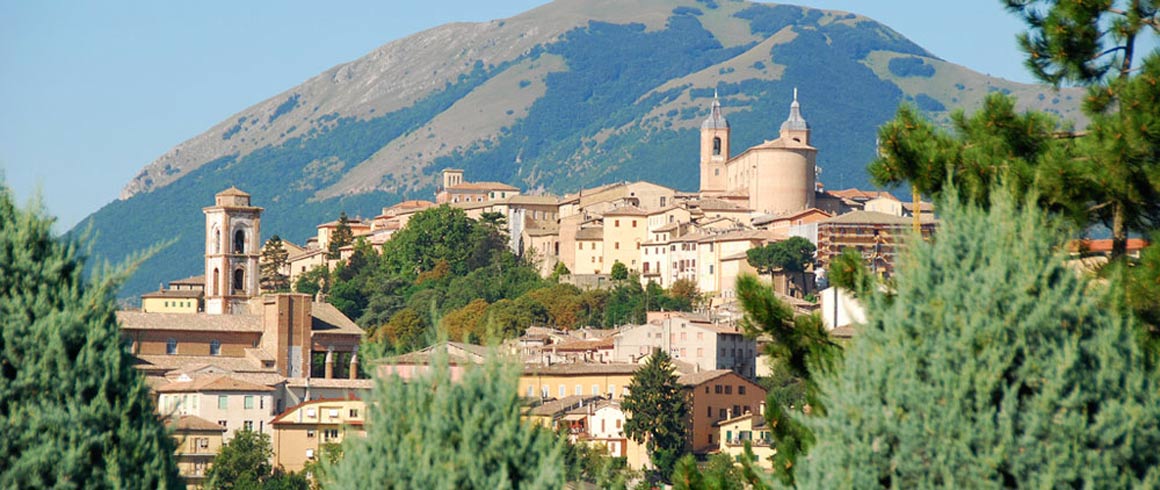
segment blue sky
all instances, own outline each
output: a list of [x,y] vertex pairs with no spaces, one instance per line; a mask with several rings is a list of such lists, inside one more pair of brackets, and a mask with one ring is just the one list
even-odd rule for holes
[[[140,169],[167,150],[242,109],[289,88],[337,64],[356,59],[380,44],[451,21],[481,21],[512,16],[543,3],[537,0],[317,1],[281,0],[169,2],[165,1],[40,1],[0,0],[0,170],[22,204],[38,192],[49,212],[59,217],[58,230],[63,231],[112,200]],[[942,58],[990,74],[1017,81],[1029,81],[1013,38],[1022,26],[995,1],[933,2],[926,0],[810,0],[803,5],[857,12],[883,22]]]

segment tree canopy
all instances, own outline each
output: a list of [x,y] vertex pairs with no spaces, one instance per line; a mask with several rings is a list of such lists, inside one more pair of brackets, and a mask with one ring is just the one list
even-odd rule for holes
[[622,400],[622,407],[629,414],[625,424],[625,435],[638,442],[644,443],[658,475],[666,479],[672,474],[678,459],[686,452],[685,435],[687,430],[686,419],[688,408],[684,392],[678,381],[670,356],[662,350],[654,350],[646,363],[636,371],[628,387],[630,393]]
[[96,271],[91,282],[86,279],[80,242],[53,237],[51,219],[35,206],[24,211],[15,207],[9,189],[0,183],[0,427],[4,427],[0,443],[0,488],[183,488],[173,456],[174,442],[154,409],[151,394],[123,342],[115,315],[115,290],[127,272]]
[[260,265],[260,283],[263,291],[272,292],[287,292],[290,288],[289,277],[281,271],[287,266],[289,255],[279,235],[273,235],[265,244],[261,252]]
[[905,250],[892,293],[875,291],[865,299],[868,317],[838,373],[825,379],[827,416],[807,420],[818,442],[797,471],[801,485],[812,488],[919,488],[936,486],[1138,488],[1160,485],[1160,454],[1145,448],[1160,446],[1160,379],[1136,341],[1131,316],[1100,304],[1108,289],[1067,268],[1057,251],[1065,235],[1033,204],[1016,202],[1009,191],[999,191],[988,210],[973,204],[958,204],[953,193],[940,207],[944,217],[937,241],[913,244]]

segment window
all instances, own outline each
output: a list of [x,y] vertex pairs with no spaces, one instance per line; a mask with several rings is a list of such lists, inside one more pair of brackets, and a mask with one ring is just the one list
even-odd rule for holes
[[264,409],[264,403],[265,397],[260,397],[259,400],[259,409]]
[[358,409],[350,409],[349,412],[349,418],[356,418],[359,416],[358,411]]
[[213,339],[215,340],[211,340],[209,352],[211,356],[216,356],[220,355],[221,344],[219,340]]
[[166,355],[177,355],[177,340],[173,338],[168,338],[166,345]]
[[243,424],[243,429],[247,431],[252,431],[253,429],[253,422],[250,420],[245,420]]
[[732,408],[733,410],[733,414],[734,416],[738,416],[740,413],[740,408],[738,405],[734,405]]
[[703,348],[699,347],[697,349],[697,357],[700,358],[704,356],[704,352]]
[[724,408],[720,408],[719,411],[719,418],[724,420],[727,416],[727,410]]
[[244,409],[253,409],[254,407],[254,396],[252,395],[246,395],[244,398]]
[[582,385],[578,384],[576,386],[575,384],[574,394],[578,396],[582,395],[583,394]]
[[619,242],[614,242],[614,249],[619,250]]
[[614,385],[609,385],[608,388],[608,392],[610,396],[614,396],[616,392],[616,386]]
[[598,384],[594,384],[592,385],[591,386],[591,394],[595,396],[600,394],[599,386]]
[[721,155],[722,147],[721,141],[720,137],[713,137],[713,143],[712,152],[713,156],[717,156]]
[[235,232],[234,241],[234,253],[239,254],[245,254],[245,232],[240,229]]
[[720,174],[720,169],[718,168],[716,169],[714,169],[714,174],[715,176],[719,176]]
[[228,396],[224,395],[218,395],[218,409],[223,410],[228,409]]
[[619,227],[620,223],[621,222],[617,219],[618,220],[614,220],[614,227]]
[[714,385],[714,393],[717,394],[721,394],[722,392],[722,386],[720,385]]
[[315,436],[315,430],[311,429],[307,429],[306,432],[306,437],[309,438],[314,438]]
[[619,419],[617,419],[616,422],[616,427],[617,429],[621,429],[622,425],[622,421]]
[[725,394],[727,395],[731,395],[732,393],[732,385],[726,385],[724,386]]
[[[310,448],[309,448],[307,449],[306,450],[306,458],[310,460],[314,459],[314,449]],[[311,431],[307,431],[311,433],[313,432]],[[312,436],[313,435],[309,436],[312,437]]]
[[224,428],[228,428],[228,422],[225,420],[218,420],[218,425]]
[[632,227],[635,228],[637,227],[637,220],[632,220]]
[[680,332],[680,340],[683,342],[687,340],[687,332]]
[[697,340],[703,340],[703,332],[697,332]]
[[745,395],[746,393],[746,387],[743,385],[739,385],[738,388],[738,394],[741,395]]
[[708,272],[710,275],[714,274],[714,265],[710,263]]
[[526,395],[524,395],[528,398],[532,398],[534,395],[534,387],[532,386],[528,386],[526,391]]
[[708,385],[706,385],[705,388],[705,393],[708,394],[710,389]]
[[566,396],[566,389],[565,385],[561,384],[558,388],[558,394],[560,398],[562,398]]
[[333,440],[339,438],[339,433],[338,429],[328,429],[324,431],[324,440]]
[[711,418],[712,416],[712,407],[710,406],[708,407],[707,408],[707,417]]

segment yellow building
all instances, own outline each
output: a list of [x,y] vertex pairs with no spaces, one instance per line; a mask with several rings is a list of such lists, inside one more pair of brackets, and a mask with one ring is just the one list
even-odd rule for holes
[[768,470],[772,468],[771,459],[775,451],[772,445],[772,436],[769,428],[762,413],[746,413],[721,421],[717,423],[719,438],[718,451],[722,454],[726,454],[738,461],[744,452],[745,443],[749,443],[752,451],[756,457],[755,463],[759,466]]
[[627,388],[639,365],[624,363],[594,364],[577,364],[560,364],[548,366],[540,366],[530,365],[526,367],[519,380],[519,394],[525,397],[562,398],[576,395],[603,396],[617,401],[629,392]]
[[177,447],[175,454],[180,475],[186,482],[188,489],[201,488],[207,471],[211,463],[223,444],[223,434],[226,429],[215,423],[196,416],[187,415],[176,418],[172,426]]
[[641,271],[642,244],[648,240],[648,213],[632,204],[609,210],[604,213],[603,242],[604,258],[602,272],[609,273],[616,262],[622,263],[631,271]]
[[365,436],[364,424],[366,413],[366,406],[363,401],[355,399],[320,399],[304,402],[291,408],[273,420],[271,425],[274,429],[273,443],[274,455],[274,466],[282,468],[286,471],[301,471],[307,462],[318,459],[327,444],[340,444],[345,437],[352,435]]

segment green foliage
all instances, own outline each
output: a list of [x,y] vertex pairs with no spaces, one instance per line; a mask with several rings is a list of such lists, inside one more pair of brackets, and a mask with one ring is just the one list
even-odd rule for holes
[[831,260],[828,278],[832,286],[842,288],[852,292],[856,295],[867,295],[875,285],[875,279],[867,267],[862,254],[853,248],[846,248]]
[[921,58],[911,56],[894,58],[889,61],[888,66],[889,71],[896,76],[901,77],[914,77],[931,78],[935,73],[935,69],[932,65],[928,64]]
[[772,275],[777,270],[792,273],[802,273],[813,261],[816,248],[807,238],[795,236],[785,240],[768,243],[761,247],[751,248],[746,252],[749,265],[755,267],[759,273]]
[[320,291],[325,292],[328,288],[330,272],[326,265],[318,265],[311,269],[305,273],[299,275],[295,282],[294,287],[295,292],[305,294],[314,295]]
[[286,267],[289,255],[285,248],[281,239],[278,235],[273,235],[265,244],[261,252],[260,263],[260,281],[262,290],[269,292],[288,292],[290,288],[289,277],[281,272],[284,267]]
[[344,456],[330,472],[335,488],[358,489],[430,488],[437,489],[487,489],[560,488],[564,485],[565,471],[562,442],[550,431],[521,421],[517,392],[518,366],[503,364],[492,356],[483,366],[470,369],[454,384],[446,360],[434,364],[426,378],[405,382],[397,377],[379,380],[368,404],[367,437],[347,439]]
[[468,259],[472,254],[472,234],[475,228],[474,221],[467,217],[463,210],[445,205],[426,209],[414,215],[405,227],[394,234],[383,248],[384,264],[388,272],[414,278],[421,272],[433,269],[437,261],[442,260],[447,262],[456,274],[465,274],[469,269]]
[[270,435],[247,430],[235,431],[233,438],[219,450],[206,474],[206,486],[212,490],[251,489],[261,488],[261,484],[269,478],[273,471],[270,461],[273,455]]
[[615,281],[623,281],[628,279],[628,268],[618,260],[614,262],[611,268],[611,279]]
[[593,484],[602,489],[626,489],[626,482],[635,472],[627,469],[625,458],[615,458],[610,456],[605,446],[588,444],[582,441],[571,443],[567,441],[566,427],[561,426],[559,436],[564,442],[564,459],[567,470],[567,482],[584,482]]
[[349,224],[349,219],[344,211],[342,211],[337,221],[337,225],[329,237],[328,246],[328,257],[331,259],[339,259],[341,248],[353,243],[353,234]]
[[678,460],[674,473],[671,479],[674,490],[743,490],[747,488],[745,478],[741,469],[735,465],[733,460],[728,454],[712,454],[704,466],[703,471],[699,468],[693,455],[687,455]]
[[[755,276],[743,275],[737,279],[737,296],[745,313],[740,325],[748,336],[768,336],[771,340],[765,344],[764,353],[774,361],[783,384],[797,384],[793,389],[800,390],[800,396],[785,390],[768,392],[765,416],[771,429],[776,453],[773,459],[775,474],[783,483],[793,484],[796,462],[814,444],[815,438],[810,428],[791,414],[804,413],[815,416],[826,413],[826,406],[821,396],[820,377],[834,368],[841,358],[841,348],[829,336],[818,314],[807,316],[795,316],[792,308],[778,299],[771,288],[760,283]],[[786,401],[798,401],[796,405],[785,405]]]
[[825,382],[830,408],[826,417],[810,421],[819,442],[797,471],[802,485],[811,488],[941,487],[1100,488],[1148,488],[1160,485],[1160,454],[1150,450],[1160,444],[1160,407],[1158,378],[1138,346],[1130,318],[1100,304],[1107,289],[1066,268],[1056,251],[1063,240],[1056,225],[1032,204],[1018,204],[1007,191],[997,193],[989,211],[975,205],[957,204],[953,194],[940,206],[944,221],[935,242],[914,244],[904,252],[892,299],[879,292],[866,299],[868,322],[855,339],[841,370]]
[[554,282],[558,282],[561,277],[570,275],[571,271],[567,267],[562,261],[556,263],[550,278]]
[[115,290],[126,273],[95,272],[92,283],[83,274],[84,261],[78,241],[54,238],[51,228],[53,220],[39,209],[17,210],[7,187],[0,185],[0,427],[4,427],[0,443],[0,488],[183,488],[173,456],[174,442],[154,411],[151,393],[123,344],[115,316]]
[[688,409],[684,391],[680,385],[669,355],[662,350],[654,350],[645,365],[636,371],[628,387],[630,393],[622,400],[622,407],[628,414],[624,429],[625,435],[635,441],[645,444],[657,474],[667,477],[672,474],[678,458],[685,453],[686,418]]
[[1152,243],[1143,249],[1139,260],[1130,267],[1126,265],[1115,283],[1124,289],[1126,303],[1140,321],[1147,325],[1153,339],[1160,339],[1160,232],[1152,236]]

